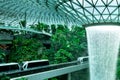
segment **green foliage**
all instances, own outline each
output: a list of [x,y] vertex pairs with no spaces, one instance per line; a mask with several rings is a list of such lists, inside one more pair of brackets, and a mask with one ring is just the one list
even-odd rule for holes
[[54,61],[55,59],[54,63],[59,63],[66,62],[70,61],[73,57],[72,54],[63,49],[61,49],[57,51],[58,52],[54,54]]
[[26,78],[22,78],[20,79],[16,79],[19,80],[29,80]]
[[[48,59],[50,60],[50,63],[59,63],[66,62],[70,61],[75,60],[79,57],[85,55],[87,55],[87,45],[85,33],[85,29],[84,28],[76,27],[78,26],[72,27],[71,31],[70,28],[69,30],[67,26],[63,25],[54,25],[54,24],[50,26],[47,25],[42,23],[39,23],[35,25],[30,26],[33,28],[40,31],[44,31],[42,30],[49,32],[49,29],[51,29],[52,36],[50,42],[51,42],[51,46],[50,49],[42,49],[43,50],[41,54],[40,52],[41,55],[42,53],[41,58]],[[52,27],[50,28],[47,27]],[[41,51],[41,49],[39,50]]]
[[[77,27],[73,27],[72,30],[69,30],[66,26],[60,25],[58,25],[58,29],[57,27],[56,31],[54,35],[52,35],[51,40],[51,47],[48,54],[51,54],[47,56],[52,57],[52,60],[50,57],[49,59],[53,61],[52,63],[66,62],[69,61],[75,60],[79,57],[85,55],[87,55],[87,45],[85,33],[85,29],[83,28]],[[68,55],[72,54],[71,55],[71,56]]]
[[12,61],[19,62],[29,60],[41,59],[40,58],[41,55],[38,54],[38,48],[41,47],[42,47],[42,43],[39,41],[33,38],[27,39],[25,37],[21,36],[17,37],[13,42],[12,53],[10,55],[10,60],[9,58],[10,62]]
[[53,24],[52,23],[51,28],[52,34],[55,34],[56,30],[56,26]]
[[117,80],[120,80],[120,58],[118,58],[117,70]]
[[19,23],[21,27],[26,27],[26,23],[27,25],[26,20],[22,20],[24,21],[20,21]]
[[38,22],[39,23],[35,25],[31,25],[31,29],[32,28],[36,30],[41,31],[50,32],[49,25]]
[[50,80],[59,80],[57,78],[53,78]]
[[[87,55],[87,45],[85,33],[85,29],[84,28],[76,27],[78,26],[72,27],[72,30],[68,29],[68,27],[64,25],[57,25],[57,28],[54,24],[50,26],[46,26],[48,25],[41,23],[39,23],[33,26],[33,24],[31,27],[37,30],[41,31],[45,30],[43,31],[48,31],[49,33],[49,28],[47,27],[51,27],[50,30],[51,28],[51,33],[53,34],[51,38],[51,45],[50,49],[45,49],[42,54],[41,57],[42,58],[48,58],[51,62],[49,63],[58,63],[70,61],[75,60],[79,57],[85,55]],[[72,54],[71,55],[71,56],[68,55]]]
[[7,76],[3,74],[4,75],[0,76],[0,80],[10,80],[10,77]]
[[5,59],[6,55],[4,51],[0,49],[0,62],[3,62],[1,63],[5,62]]

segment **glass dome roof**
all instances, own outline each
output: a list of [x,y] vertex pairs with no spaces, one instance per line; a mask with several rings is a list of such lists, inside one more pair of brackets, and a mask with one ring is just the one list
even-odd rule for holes
[[75,25],[86,26],[100,24],[119,24],[120,22],[120,0],[0,0],[0,22],[5,22],[11,24],[16,24],[20,21],[26,19],[28,23],[29,24],[33,24],[37,22],[43,22],[49,24],[53,24],[51,23],[58,24],[70,24]]

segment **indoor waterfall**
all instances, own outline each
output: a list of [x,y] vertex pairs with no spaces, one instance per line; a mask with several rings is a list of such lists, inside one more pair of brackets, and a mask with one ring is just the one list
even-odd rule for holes
[[116,72],[116,66],[118,53],[120,38],[120,27],[118,26],[114,26],[106,25],[104,26],[95,26],[87,27],[86,30],[87,34],[88,48],[89,59],[90,71],[90,80],[115,80],[116,76],[115,74]]

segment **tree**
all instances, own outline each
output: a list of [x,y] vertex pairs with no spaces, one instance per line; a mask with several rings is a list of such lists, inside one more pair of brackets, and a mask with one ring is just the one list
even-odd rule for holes
[[41,59],[41,55],[37,53],[39,52],[38,51],[39,47],[42,47],[43,46],[41,42],[33,38],[28,39],[23,36],[21,36],[17,37],[13,42],[13,45],[11,53],[9,58],[10,62],[14,62],[12,61],[17,62],[19,62],[28,60],[32,60]]
[[[83,28],[77,27],[73,27],[72,30],[69,30],[66,26],[62,25],[58,25],[58,28],[57,26],[55,34],[52,35],[51,40],[51,46],[49,50],[45,51],[44,55],[45,54],[46,56],[46,53],[48,57],[47,58],[54,63],[59,62],[57,63],[72,61],[72,60],[76,60],[79,57],[85,55],[83,56],[87,55],[87,45],[85,33],[85,29]],[[65,58],[65,60],[62,59]],[[72,56],[69,56],[70,55]],[[65,57],[66,56],[68,57]]]

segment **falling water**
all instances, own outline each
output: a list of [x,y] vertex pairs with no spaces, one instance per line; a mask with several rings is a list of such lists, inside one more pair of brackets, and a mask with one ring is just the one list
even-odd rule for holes
[[89,58],[90,70],[90,80],[115,80],[116,76],[115,77],[116,69],[116,65],[118,52],[120,37],[119,32],[120,34],[120,28],[117,26],[112,26],[106,25],[108,26],[98,26],[90,27],[86,28],[87,33],[88,45]]

